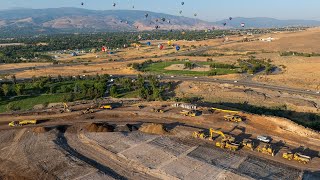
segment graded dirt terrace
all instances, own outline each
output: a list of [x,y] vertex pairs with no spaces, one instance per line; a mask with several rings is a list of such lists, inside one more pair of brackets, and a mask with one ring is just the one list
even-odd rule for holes
[[[76,105],[71,107],[78,111],[63,114],[57,113],[43,113],[37,116],[35,112],[19,116],[15,115],[5,114],[0,117],[0,135],[1,139],[0,158],[2,159],[0,175],[4,178],[16,178],[34,179],[35,176],[48,179],[184,179],[192,179],[196,178],[207,179],[262,179],[267,177],[273,179],[301,179],[302,177],[317,178],[316,172],[320,164],[319,152],[320,148],[319,144],[320,134],[297,125],[285,119],[247,114],[241,114],[248,119],[240,124],[223,121],[223,113],[204,114],[195,118],[181,116],[178,112],[182,109],[170,107],[170,103],[162,103],[158,102],[150,103],[144,102],[145,108],[140,109],[135,105],[129,105],[112,110],[96,110],[94,114],[80,115],[80,109],[90,105]],[[236,152],[216,148],[214,144],[218,139],[213,142],[195,139],[190,135],[195,131],[209,128],[218,129],[239,139],[246,138],[254,139],[258,134],[267,134],[274,138],[272,142],[279,150],[274,157],[243,149]],[[302,145],[307,148],[304,153],[312,157],[311,162],[306,165],[293,161],[287,161],[280,156],[289,149],[295,149]],[[43,123],[16,128],[7,126],[7,120],[32,119],[47,119]],[[151,107],[160,107],[166,104],[165,113],[151,113]],[[100,132],[102,126],[108,129]],[[286,142],[284,146],[279,142]],[[95,126],[91,123],[98,122]],[[139,127],[144,132],[138,131]],[[56,112],[53,108],[52,112]]]

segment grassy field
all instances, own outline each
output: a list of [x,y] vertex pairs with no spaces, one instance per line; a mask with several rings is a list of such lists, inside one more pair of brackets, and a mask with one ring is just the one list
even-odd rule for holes
[[17,108],[20,110],[28,110],[32,109],[35,105],[47,103],[63,102],[63,94],[55,94],[53,95],[49,95],[31,96],[22,96],[11,99],[7,99],[3,100],[0,101],[0,113],[11,111],[8,108],[8,104],[12,104]]
[[[235,70],[226,69],[222,68],[213,69],[209,71],[200,71],[180,70],[168,70],[164,69],[174,64],[183,64],[186,62],[182,61],[163,61],[165,62],[161,62],[153,63],[149,65],[144,69],[145,71],[157,74],[161,74],[178,75],[198,76],[207,76],[211,73],[216,71],[216,75],[220,75],[233,74],[238,72]],[[209,65],[213,63],[211,62],[196,62],[196,64],[201,65]]]

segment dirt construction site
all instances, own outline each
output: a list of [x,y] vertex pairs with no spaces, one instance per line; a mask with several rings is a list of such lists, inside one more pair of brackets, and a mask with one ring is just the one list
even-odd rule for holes
[[[145,102],[131,103],[122,102],[120,106],[110,109],[98,109],[89,104],[74,103],[69,105],[72,111],[61,113],[59,105],[50,108],[24,113],[4,114],[0,115],[0,160],[0,179],[231,179],[320,179],[320,134],[296,124],[286,119],[265,116],[261,116],[240,112],[236,113],[244,119],[240,122],[225,121],[224,117],[227,113],[220,111],[208,111],[208,107],[197,107],[201,115],[193,116],[184,116],[180,113],[184,108],[172,106],[172,103],[160,102]],[[242,147],[235,151],[225,148],[216,147],[216,143],[221,137],[214,135],[210,141],[193,137],[194,132],[203,132],[207,135],[210,128],[232,137],[238,142],[248,138],[254,142],[252,151]],[[257,135],[269,135],[272,139],[271,144],[274,149],[274,156],[262,153],[256,150],[265,143],[257,141]],[[310,161],[306,164],[293,160],[283,159],[282,154],[289,151],[298,152],[310,157]],[[7,125],[12,121],[21,122],[27,119],[35,119],[38,123],[11,127]],[[88,108],[92,108],[91,113],[81,113]],[[158,107],[162,111],[155,111]]]

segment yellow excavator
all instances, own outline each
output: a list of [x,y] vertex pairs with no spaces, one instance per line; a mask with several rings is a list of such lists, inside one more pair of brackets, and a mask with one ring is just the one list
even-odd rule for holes
[[60,110],[60,113],[67,112],[72,112],[72,111],[67,104],[68,103],[63,103],[63,107],[64,105],[63,110]]
[[301,163],[306,164],[311,160],[311,157],[304,155],[303,155],[300,153],[286,152],[288,153],[283,153],[283,156],[282,157],[288,160],[295,160]]
[[243,118],[241,116],[237,115],[225,115],[224,118],[224,120],[232,122],[238,122],[236,123],[243,121]]
[[221,136],[222,138],[220,142],[216,142],[216,146],[221,148],[224,149],[228,149],[234,151],[238,150],[239,149],[241,144],[239,144],[235,142],[235,138],[231,136],[227,136],[221,131],[217,131],[211,128],[210,127],[209,133],[210,131],[210,140],[211,138],[212,140],[213,134],[217,134]]
[[273,156],[275,155],[275,151],[270,144],[266,144],[262,146],[259,146],[257,149],[257,151],[262,153],[265,154]]
[[193,132],[192,136],[195,138],[202,139],[203,140],[207,139],[207,137],[203,131],[198,131],[200,132],[194,131],[196,132]]
[[183,110],[179,113],[182,115],[186,116],[193,117],[197,116],[197,112],[194,110],[189,111],[187,110]]
[[8,124],[10,127],[21,126],[31,124],[37,124],[37,120],[24,120],[20,121],[13,121]]

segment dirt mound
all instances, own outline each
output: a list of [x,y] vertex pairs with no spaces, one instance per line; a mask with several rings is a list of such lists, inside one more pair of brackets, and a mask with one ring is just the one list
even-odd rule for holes
[[44,133],[49,131],[50,129],[46,127],[35,127],[33,130],[33,132],[38,133]]
[[143,124],[139,129],[139,131],[147,133],[154,134],[163,135],[168,133],[168,132],[162,124],[155,124],[151,123],[153,124]]
[[114,132],[114,128],[115,130],[114,126],[110,125],[106,123],[93,123],[88,125],[84,128],[89,132]]

